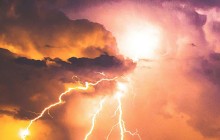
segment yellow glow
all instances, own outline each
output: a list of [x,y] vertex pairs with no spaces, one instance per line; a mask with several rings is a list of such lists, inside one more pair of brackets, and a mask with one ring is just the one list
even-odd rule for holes
[[146,24],[141,24],[143,25],[134,25],[127,29],[127,30],[122,38],[121,43],[120,41],[119,45],[123,45],[125,49],[123,53],[134,60],[141,59],[142,58],[148,59],[155,58],[156,56],[156,50],[159,48],[161,40],[161,35],[160,30],[158,27]]
[[24,138],[30,134],[30,133],[28,129],[21,129],[19,133],[19,134],[22,139],[26,139]]

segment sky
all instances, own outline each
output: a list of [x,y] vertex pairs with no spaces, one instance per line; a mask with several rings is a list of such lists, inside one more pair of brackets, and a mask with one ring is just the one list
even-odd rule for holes
[[[91,127],[94,114],[100,109],[100,105],[103,105],[101,110],[97,114],[93,131],[89,136],[88,140],[143,140],[220,140],[220,42],[219,38],[220,32],[220,1],[216,0],[46,0],[1,0],[0,5],[0,130],[0,140],[22,140],[21,134],[30,123],[36,117],[48,106],[57,102],[60,95],[72,87],[80,87],[89,83],[95,83],[102,79],[108,79],[90,87],[86,90],[72,90],[62,98],[63,103],[50,109],[32,124],[25,140],[84,140]],[[126,130],[122,139],[119,122],[120,110]],[[137,134],[132,137],[127,131]],[[121,89],[123,94],[118,94]]]

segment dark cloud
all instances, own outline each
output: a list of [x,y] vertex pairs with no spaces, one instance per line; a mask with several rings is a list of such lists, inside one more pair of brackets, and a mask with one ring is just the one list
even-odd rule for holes
[[218,35],[219,33],[220,35],[220,22],[218,21],[213,21],[210,26],[212,32]]
[[198,13],[194,10],[190,9],[187,9],[187,10],[183,8],[183,11],[185,11],[186,16],[191,18],[188,19],[190,20],[190,24],[196,26],[198,28],[203,26],[204,25],[205,25],[207,19],[206,15],[203,15]]
[[[77,58],[73,57],[68,59],[68,61],[64,61],[58,58],[53,59],[49,58],[45,58],[44,60],[39,60],[29,59],[25,57],[19,57],[12,53],[4,49],[0,49],[0,59],[1,57],[0,65],[1,69],[0,72],[1,76],[0,83],[0,89],[2,93],[0,96],[1,105],[13,106],[20,107],[17,116],[20,116],[22,118],[30,118],[36,114],[28,112],[31,111],[40,112],[45,106],[57,100],[59,94],[63,92],[65,83],[72,83],[77,82],[71,77],[78,76],[80,82],[86,82],[84,81],[94,82],[102,78],[112,78],[117,76],[121,76],[130,71],[134,69],[135,65],[131,60],[127,59],[127,60],[120,56],[109,56],[108,54],[104,54],[100,56],[93,59],[89,58]],[[110,90],[114,88],[114,82],[104,82],[100,84]],[[105,77],[95,72],[103,72],[107,75]],[[97,85],[97,94],[100,89]]]
[[64,9],[64,7],[66,8],[78,10],[85,8],[89,8],[95,6],[108,3],[108,4],[120,2],[125,2],[129,1],[141,4],[145,4],[145,3],[149,4],[153,4],[160,5],[167,2],[175,4],[183,5],[189,5],[195,8],[204,8],[204,9],[216,7],[220,7],[220,2],[217,0],[181,0],[154,0],[156,1],[148,0],[63,0],[65,1],[59,0],[61,1],[57,0],[56,3],[54,3],[56,6],[61,7]]
[[219,7],[220,5],[220,1],[218,0],[188,0],[184,2],[189,3],[196,7],[205,8]]
[[44,61],[37,60],[31,59],[29,59],[25,57],[20,57],[16,59],[15,58],[15,62],[19,64],[29,65],[32,66],[41,67],[45,67],[46,66],[46,62]]
[[120,2],[125,2],[129,1],[141,4],[145,4],[145,3],[149,4],[153,4],[160,5],[164,3],[171,3],[179,5],[189,5],[195,8],[209,8],[218,7],[220,6],[220,2],[217,0],[183,0],[185,1],[179,0],[157,0],[153,1],[149,0],[50,0],[46,1],[40,0],[10,0],[12,1],[6,0],[2,0],[1,3],[0,10],[2,10],[1,15],[5,15],[2,17],[7,17],[9,16],[14,17],[18,17],[20,16],[33,19],[33,14],[37,15],[40,13],[49,14],[51,10],[55,11],[60,14],[60,17],[64,18],[62,12],[58,12],[57,9],[62,10],[60,11],[65,11],[69,9],[79,11],[85,8],[89,8],[95,6],[103,4],[108,4]]
[[211,82],[218,86],[220,83],[220,79],[219,81],[220,75],[220,53],[218,53],[212,52],[214,53],[210,53],[208,59],[203,59],[202,63],[201,61],[201,67],[202,65],[201,69],[202,69],[201,73]]
[[91,0],[93,1],[89,0],[57,0],[54,2],[55,1],[50,1],[50,3],[52,3],[57,6],[55,7],[60,7],[64,8],[65,7],[69,7],[74,8],[80,10],[78,9],[86,8],[102,4],[108,3],[112,4],[111,3],[127,1],[130,1],[142,4],[145,3],[159,4],[166,2],[176,3],[190,5],[194,7],[201,8],[209,8],[218,7],[220,6],[220,2],[217,0],[182,0],[157,0],[153,1],[149,0]]
[[10,111],[2,109],[1,111],[0,109],[0,117],[2,113],[4,115],[12,116],[16,115],[16,112],[12,111]]
[[[26,57],[25,59],[16,58],[14,54],[7,51],[3,49],[1,49],[1,55],[0,57],[2,58],[0,62],[1,68],[0,72],[1,76],[0,84],[1,96],[1,104],[4,105],[13,106],[17,106],[28,111],[31,111],[31,108],[35,109],[38,107],[34,105],[30,102],[37,102],[38,98],[40,98],[42,105],[43,106],[39,105],[39,109],[45,105],[51,100],[55,101],[55,97],[51,97],[51,94],[54,94],[54,91],[60,92],[64,89],[60,82],[59,81],[59,77],[55,76],[57,72],[51,70],[51,71],[47,70],[43,67],[39,67],[37,63],[33,60],[29,61]],[[54,86],[56,89],[51,88]],[[49,83],[51,84],[47,84],[46,81]]]
[[[218,7],[220,6],[220,2],[217,0],[183,0],[185,1],[181,0],[157,0],[153,2],[155,2],[161,4],[159,3],[168,2],[178,4],[182,4],[194,6],[192,7],[196,8],[205,8],[205,9],[209,8]],[[145,1],[150,1],[148,0],[142,0]],[[137,0],[133,0],[135,1]]]

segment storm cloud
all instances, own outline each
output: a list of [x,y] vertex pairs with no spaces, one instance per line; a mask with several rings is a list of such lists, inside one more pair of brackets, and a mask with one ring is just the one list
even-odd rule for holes
[[[1,105],[12,106],[19,107],[17,116],[22,115],[20,116],[24,118],[29,116],[21,113],[26,110],[27,114],[35,115],[27,111],[34,111],[38,112],[49,103],[52,101],[56,101],[58,96],[64,89],[64,83],[87,82],[94,82],[103,78],[112,78],[124,75],[125,74],[134,69],[135,65],[131,60],[127,59],[127,60],[122,57],[111,56],[104,54],[100,56],[93,59],[91,58],[78,58],[72,57],[67,60],[69,61],[64,61],[58,58],[52,59],[47,57],[43,60],[39,60],[29,59],[25,57],[21,57],[17,56],[9,51],[4,49],[0,49],[0,57],[1,59],[0,63],[1,83]],[[106,74],[106,77],[105,77],[97,72],[102,72]],[[77,75],[76,79],[72,78]],[[115,87],[111,87],[111,89]],[[38,104],[42,104],[39,106]]]
[[[220,31],[220,2],[216,0],[157,0],[153,1],[149,0],[51,0],[47,1],[25,0],[12,1],[2,0],[0,6],[0,48],[0,75],[0,116],[12,116],[16,120],[28,120],[35,117],[45,106],[57,101],[57,97],[71,85],[96,81],[102,78],[120,77],[129,74],[131,89],[123,99],[123,116],[129,128],[137,128],[143,140],[147,139],[156,140],[218,140],[220,136],[220,113],[219,109],[220,101],[220,71],[220,43],[219,39]],[[51,110],[53,118],[46,114],[39,122],[43,122],[50,127],[52,132],[44,133],[50,136],[54,132],[59,132],[50,139],[65,140],[80,139],[85,133],[85,122],[90,123],[88,110],[92,110],[92,103],[97,104],[96,97],[107,95],[111,96],[115,89],[115,81],[112,82],[104,82],[94,87],[94,91],[88,93],[82,92],[65,96],[66,104]],[[160,41],[154,58],[141,57],[137,63],[119,54],[134,56],[134,51],[129,51],[129,47],[123,44],[123,39],[129,31],[136,30],[139,25],[145,27],[149,26],[151,30],[158,29],[158,37]],[[90,139],[100,139],[100,135],[105,137],[111,127],[107,122],[113,120],[100,117],[94,134]],[[103,116],[107,115],[112,108],[112,103]],[[144,48],[136,46],[139,50],[144,52]],[[136,137],[131,138],[126,135],[126,139],[135,139]],[[112,138],[119,138],[113,134]],[[48,140],[50,137],[43,138]]]

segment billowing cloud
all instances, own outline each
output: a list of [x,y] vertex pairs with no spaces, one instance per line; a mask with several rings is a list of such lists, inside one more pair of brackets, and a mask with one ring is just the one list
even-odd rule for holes
[[2,14],[0,18],[1,22],[1,29],[0,33],[1,47],[8,49],[13,52],[31,58],[36,58],[41,59],[46,56],[54,58],[59,57],[65,59],[72,57],[70,56],[83,57],[83,56],[90,57],[96,57],[105,52],[109,54],[113,54],[117,53],[117,51],[115,39],[109,31],[108,31],[100,24],[91,22],[85,19],[79,20],[71,20],[66,17],[64,13],[53,8],[48,8],[43,2],[22,0],[20,1],[10,1],[12,2],[5,1],[1,6]]

